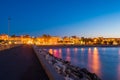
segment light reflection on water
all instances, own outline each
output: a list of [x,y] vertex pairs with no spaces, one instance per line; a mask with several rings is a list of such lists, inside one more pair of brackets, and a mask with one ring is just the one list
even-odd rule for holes
[[49,53],[52,54],[53,54],[53,49],[49,49]]
[[61,58],[68,61],[72,61],[70,62],[74,65],[80,66],[78,67],[83,67],[87,68],[90,72],[96,73],[102,80],[120,80],[120,48],[115,48],[117,47],[112,48],[102,47],[104,48],[100,47],[92,47],[80,48],[74,47],[76,48],[54,48],[48,49],[50,53],[54,55],[56,57]]
[[118,76],[117,74],[119,80],[120,78],[120,62],[118,65]]
[[92,61],[93,63],[92,68],[94,73],[95,71],[95,73],[100,75],[100,71],[101,67],[100,69],[101,65],[100,61],[99,56],[98,48],[95,47],[93,50],[93,56]]
[[73,59],[75,64],[79,63],[78,62],[77,56],[78,52],[78,48],[74,48],[74,59]]
[[[120,78],[120,62],[118,64],[118,76],[117,74],[119,80]],[[118,51],[118,60],[120,61],[120,48]]]
[[59,58],[62,58],[62,49],[59,49]]
[[67,61],[71,61],[70,49],[71,48],[67,48],[66,51],[66,55],[67,53],[66,59]]

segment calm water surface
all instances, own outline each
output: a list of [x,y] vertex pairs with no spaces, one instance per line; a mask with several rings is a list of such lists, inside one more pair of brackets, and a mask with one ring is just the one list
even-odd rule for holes
[[72,64],[78,66],[82,68],[84,67],[88,69],[91,72],[95,73],[103,80],[120,80],[120,47],[89,47],[85,48],[87,47],[80,48],[74,47],[76,48],[51,48],[47,49],[50,53],[59,58],[61,58],[68,61],[71,61]]

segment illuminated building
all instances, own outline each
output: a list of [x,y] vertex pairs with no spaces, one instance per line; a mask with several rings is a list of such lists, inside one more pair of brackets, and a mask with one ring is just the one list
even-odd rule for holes
[[101,37],[93,38],[86,38],[82,37],[80,38],[76,36],[66,37],[68,36],[66,36],[62,38],[58,36],[42,35],[44,36],[36,37],[32,37],[28,35],[14,36],[16,35],[9,36],[6,34],[1,34],[0,36],[1,44],[9,44],[7,43],[14,44],[29,44],[44,45],[120,45],[120,38],[105,38]]
[[0,40],[8,40],[8,35],[6,34],[1,34],[0,36]]
[[51,45],[55,45],[60,44],[58,42],[62,40],[60,37],[56,36],[52,36],[49,40],[49,44]]
[[11,36],[10,38],[9,36],[9,41],[13,44],[22,44],[22,37],[20,36]]
[[33,38],[32,38],[28,35],[23,35],[22,38],[22,43],[25,44],[33,44]]
[[70,37],[65,36],[63,39],[63,44],[74,44]]

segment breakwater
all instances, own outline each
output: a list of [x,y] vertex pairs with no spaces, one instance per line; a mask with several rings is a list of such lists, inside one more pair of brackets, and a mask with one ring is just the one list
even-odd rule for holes
[[42,66],[43,66],[45,70],[48,75],[48,76],[50,79],[51,80],[65,80],[63,79],[68,80],[102,80],[94,73],[89,72],[86,68],[83,68],[77,67],[73,65],[69,62],[61,59],[59,58],[57,58],[52,55],[48,52],[44,50],[39,48],[40,47],[35,46],[33,47],[35,51],[37,56],[42,64]]

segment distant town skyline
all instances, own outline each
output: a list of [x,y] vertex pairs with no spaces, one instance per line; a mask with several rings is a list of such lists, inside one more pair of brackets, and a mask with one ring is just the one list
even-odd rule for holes
[[120,4],[119,6],[120,1],[116,0],[117,1],[111,0],[66,0],[33,0],[35,1],[29,0],[5,0],[1,1],[0,2],[0,27],[0,33],[8,34],[8,17],[10,17],[11,18],[10,23],[10,35],[19,35],[28,34],[32,36],[36,36],[44,34],[47,34],[55,36],[71,36],[90,37],[118,37],[119,39],[120,35]]

